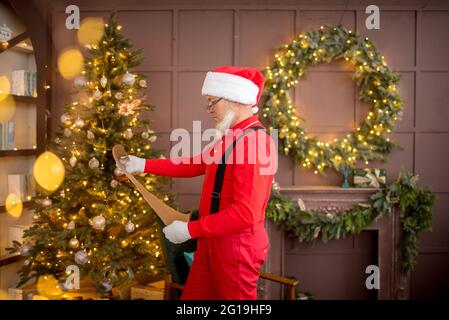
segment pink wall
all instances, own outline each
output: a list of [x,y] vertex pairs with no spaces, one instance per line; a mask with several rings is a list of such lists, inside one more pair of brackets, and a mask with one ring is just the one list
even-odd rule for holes
[[[275,47],[284,44],[303,31],[325,24],[335,24],[341,21],[346,26],[374,40],[390,67],[401,75],[400,91],[405,102],[405,116],[391,136],[404,148],[390,155],[388,163],[375,163],[370,165],[386,168],[389,182],[394,179],[401,168],[419,173],[422,185],[429,185],[437,193],[437,202],[434,214],[434,232],[423,234],[417,266],[412,276],[411,289],[412,298],[441,296],[448,293],[449,279],[445,273],[449,268],[449,238],[446,231],[449,226],[449,172],[446,168],[449,151],[449,9],[448,1],[429,1],[423,6],[424,1],[396,1],[394,6],[388,5],[389,1],[377,1],[381,10],[381,30],[365,30],[365,5],[360,5],[360,1],[349,1],[344,13],[346,1],[303,1],[265,2],[274,4],[259,5],[257,1],[233,1],[233,6],[224,1],[191,1],[94,1],[74,1],[70,3],[80,4],[83,16],[106,16],[116,2],[123,31],[137,48],[144,48],[145,61],[137,70],[148,75],[148,100],[159,107],[149,117],[154,120],[153,129],[162,134],[156,146],[169,150],[171,145],[168,137],[172,129],[181,127],[192,131],[192,120],[203,120],[202,129],[213,126],[204,110],[204,101],[200,94],[203,77],[208,70],[226,64],[255,66],[262,69],[271,62]],[[340,136],[358,124],[366,115],[367,106],[357,101],[355,84],[351,81],[352,70],[344,65],[333,63],[310,68],[308,79],[299,83],[294,91],[294,100],[300,115],[306,119],[308,131],[325,140]],[[304,251],[299,250],[298,262],[302,266],[288,265],[286,271],[294,273],[298,270],[305,280],[303,290],[314,288],[316,297],[320,297],[320,289],[306,284],[326,270],[315,266],[334,266],[339,270],[347,270],[349,265],[372,263],[373,242],[368,234],[331,244],[320,256],[319,250],[301,259]],[[289,158],[282,156],[277,179],[282,185],[340,185],[340,178],[332,171],[324,178],[294,166]],[[54,1],[52,5],[52,29],[55,58],[64,46],[75,44],[75,33],[64,28],[65,17],[64,8],[69,3]],[[198,206],[202,178],[187,179],[175,179],[173,185],[179,203],[186,209]],[[56,70],[56,59],[53,59],[53,119],[59,119],[63,104],[70,101],[71,83],[62,79]],[[328,291],[333,298],[369,298],[369,294],[350,284],[354,280],[349,273],[329,280],[328,285],[337,289]],[[348,286],[348,295],[341,287]],[[348,250],[359,254],[347,255]]]

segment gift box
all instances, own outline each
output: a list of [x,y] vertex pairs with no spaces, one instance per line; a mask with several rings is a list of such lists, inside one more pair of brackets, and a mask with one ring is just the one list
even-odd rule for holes
[[371,168],[365,168],[361,169],[354,169],[353,176],[353,182],[355,187],[360,188],[381,188],[385,186],[386,182],[386,173],[385,169]]
[[155,282],[144,285],[137,285],[132,287],[131,290],[131,300],[163,300],[164,298],[165,280]]

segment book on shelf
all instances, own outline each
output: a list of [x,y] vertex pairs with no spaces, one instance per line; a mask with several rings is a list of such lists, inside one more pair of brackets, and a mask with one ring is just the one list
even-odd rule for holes
[[0,150],[12,150],[14,147],[14,139],[15,135],[14,126],[14,122],[11,121],[3,123],[0,123]]
[[27,96],[31,96],[35,97],[37,95],[36,86],[36,72],[23,70],[13,70],[12,73],[12,78],[11,93],[15,95]]
[[12,193],[18,196],[23,201],[28,201],[35,196],[35,183],[34,178],[32,174],[8,174],[8,194]]

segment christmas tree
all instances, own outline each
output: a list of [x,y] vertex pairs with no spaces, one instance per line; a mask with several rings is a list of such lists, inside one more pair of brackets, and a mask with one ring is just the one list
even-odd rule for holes
[[[150,144],[156,140],[156,134],[150,128],[151,122],[139,118],[141,111],[154,109],[144,102],[145,97],[142,92],[148,84],[142,75],[130,73],[130,69],[141,63],[141,50],[133,51],[128,39],[118,32],[121,28],[114,12],[105,26],[102,38],[98,43],[85,46],[86,58],[83,72],[73,82],[79,93],[80,98],[66,106],[54,141],[50,142],[48,148],[61,158],[65,168],[65,179],[57,191],[50,194],[41,188],[33,200],[34,217],[32,226],[24,232],[23,243],[15,242],[13,248],[7,248],[11,252],[19,252],[27,258],[19,271],[21,279],[19,286],[34,278],[51,274],[61,285],[65,283],[67,266],[79,266],[81,277],[90,276],[100,293],[110,291],[112,287],[132,279],[134,274],[139,271],[152,274],[162,271],[164,266],[158,235],[158,218],[114,162],[111,151],[114,144],[122,144],[129,153],[144,158],[162,157],[161,151],[152,148]],[[136,177],[149,190],[171,204],[171,198],[167,191],[168,179],[142,174]]]

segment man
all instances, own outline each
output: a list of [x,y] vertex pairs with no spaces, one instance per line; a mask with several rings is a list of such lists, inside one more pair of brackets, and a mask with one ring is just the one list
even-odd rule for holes
[[[217,143],[211,148],[196,156],[172,159],[144,159],[130,156],[122,162],[129,173],[141,172],[174,177],[190,177],[205,175],[201,194],[199,220],[187,222],[175,221],[163,229],[166,238],[175,243],[181,243],[192,238],[198,238],[197,247],[194,258],[181,299],[256,299],[259,270],[266,258],[269,245],[267,234],[264,227],[265,209],[270,195],[272,183],[277,165],[277,151],[272,139],[265,131],[257,116],[257,104],[260,98],[264,83],[264,77],[257,69],[224,66],[207,73],[202,89],[202,94],[208,101],[207,110],[215,121],[219,136]],[[206,161],[212,158],[224,160],[227,166],[219,165],[219,161]],[[222,158],[227,149],[228,158]],[[268,154],[267,161],[262,161]]]

